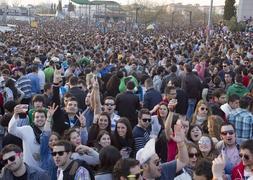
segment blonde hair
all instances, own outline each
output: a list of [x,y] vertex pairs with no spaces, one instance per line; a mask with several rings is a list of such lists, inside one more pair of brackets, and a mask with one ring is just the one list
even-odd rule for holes
[[203,100],[202,100],[198,101],[198,102],[196,106],[195,111],[192,117],[192,124],[195,124],[197,119],[198,110],[201,105],[203,104],[208,108],[208,112],[207,116],[211,115],[211,112],[208,106],[208,103]]
[[219,131],[223,122],[223,120],[220,116],[214,115],[210,115],[212,116],[209,116],[207,120],[209,125],[207,126],[211,128],[208,128],[209,134],[212,137],[214,137],[218,139],[219,141],[220,139],[220,133]]

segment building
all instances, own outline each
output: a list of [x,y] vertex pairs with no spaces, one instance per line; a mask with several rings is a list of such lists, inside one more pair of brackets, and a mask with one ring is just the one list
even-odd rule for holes
[[246,19],[250,19],[248,18],[253,17],[253,0],[240,0],[239,3],[238,9],[237,18],[238,21],[242,21]]

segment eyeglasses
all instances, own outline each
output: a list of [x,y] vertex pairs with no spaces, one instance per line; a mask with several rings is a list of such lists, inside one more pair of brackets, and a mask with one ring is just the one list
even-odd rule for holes
[[16,158],[16,155],[18,155],[21,153],[15,153],[17,154],[12,156],[6,159],[1,161],[2,165],[4,165],[8,164],[8,161],[14,162]]
[[144,122],[147,122],[147,120],[150,124],[151,120],[152,119],[147,119],[149,118],[145,119],[147,118],[141,120]]
[[56,156],[58,153],[59,156],[63,156],[66,151],[61,151],[57,152],[53,152],[52,153],[51,152],[52,156]]
[[197,153],[189,153],[188,156],[189,154],[189,158],[193,158],[194,156],[197,157],[200,155]]
[[226,136],[227,134],[232,135],[234,134],[234,131],[225,131],[220,133],[222,134],[220,135]]
[[105,103],[106,106],[114,106],[116,104]]
[[200,107],[201,111],[205,111],[204,110],[208,111],[208,108],[201,107],[201,109]]
[[250,159],[249,155],[245,154],[239,154],[240,157],[246,159],[244,160],[249,160]]

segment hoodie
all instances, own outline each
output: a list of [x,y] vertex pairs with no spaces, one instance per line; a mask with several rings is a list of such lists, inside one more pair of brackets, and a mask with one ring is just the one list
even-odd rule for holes
[[236,83],[232,85],[228,88],[227,93],[228,97],[233,94],[236,94],[241,97],[245,95],[245,94],[249,92],[249,90],[244,86],[242,86],[244,85],[240,83]]

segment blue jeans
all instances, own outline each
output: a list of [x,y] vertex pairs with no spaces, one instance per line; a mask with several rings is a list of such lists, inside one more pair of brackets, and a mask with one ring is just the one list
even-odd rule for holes
[[193,115],[196,103],[196,99],[188,99],[188,106],[186,116],[190,121],[192,116]]

